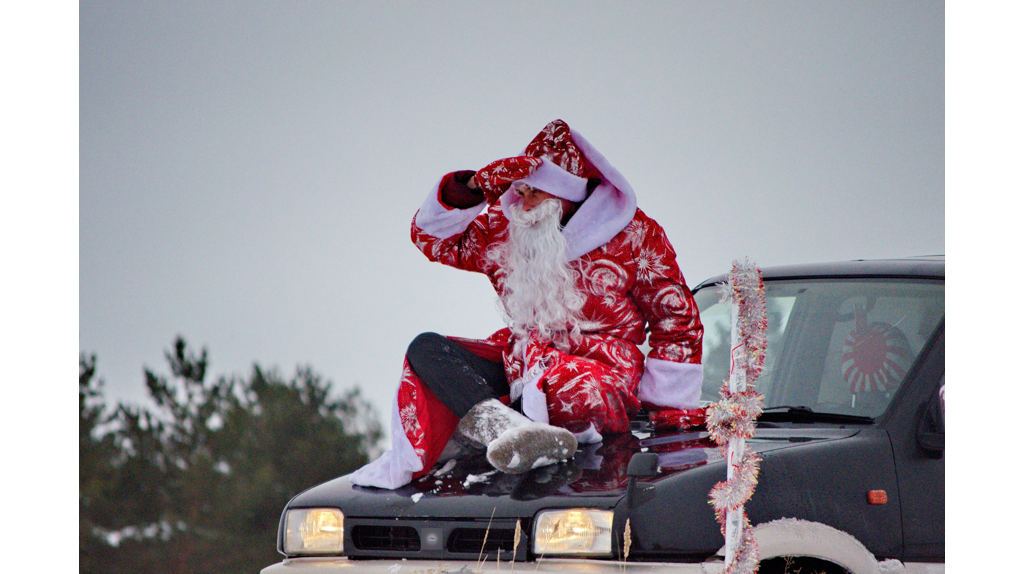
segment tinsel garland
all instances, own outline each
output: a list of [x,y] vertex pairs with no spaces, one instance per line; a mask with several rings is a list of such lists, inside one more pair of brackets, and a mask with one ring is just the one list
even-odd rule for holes
[[[736,337],[738,344],[731,355],[730,374],[735,376],[740,385],[734,391],[727,380],[721,390],[722,400],[707,407],[706,422],[711,438],[722,447],[725,458],[729,462],[729,443],[743,440],[754,436],[756,418],[762,413],[764,398],[753,387],[764,365],[767,342],[767,315],[763,281],[759,267],[748,260],[741,262],[735,261],[722,295],[723,302],[731,302],[736,308]],[[722,533],[726,534],[727,512],[741,511],[741,531],[738,544],[733,551],[731,559],[724,570],[724,574],[756,573],[758,568],[759,553],[756,541],[751,534],[749,519],[742,507],[752,494],[757,484],[760,458],[744,444],[740,461],[732,467],[732,477],[715,485],[710,494],[710,502],[721,525]]]
[[706,424],[712,439],[719,445],[726,445],[731,437],[748,438],[752,437],[756,428],[756,419],[762,412],[764,401],[764,397],[753,388],[732,393],[727,382],[721,388],[722,400],[708,406],[706,413]]
[[763,279],[759,268],[746,258],[742,263],[734,260],[732,270],[722,292],[721,301],[730,302],[738,306],[738,328],[740,341],[744,346],[746,353],[732,358],[736,363],[732,368],[745,370],[747,385],[752,386],[760,374],[763,367],[767,343],[767,313]]
[[719,482],[712,489],[710,495],[711,503],[715,510],[716,517],[724,528],[725,514],[727,510],[736,510],[746,502],[752,495],[758,480],[760,457],[748,448],[745,450],[738,469],[731,480]]
[[[753,574],[757,572],[759,568],[759,547],[752,533],[752,528],[745,510],[742,514],[742,533],[739,545],[733,559],[723,572],[723,574],[727,574],[748,573]],[[720,520],[724,521],[724,515]]]

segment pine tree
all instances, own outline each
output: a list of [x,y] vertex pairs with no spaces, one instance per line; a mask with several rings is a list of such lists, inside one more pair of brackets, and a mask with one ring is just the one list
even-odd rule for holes
[[[166,355],[172,376],[161,376],[145,368],[145,384],[156,407],[155,411],[121,405],[111,419],[117,428],[99,440],[111,450],[96,466],[109,474],[97,502],[80,510],[82,524],[98,524],[100,535],[90,538],[97,548],[83,546],[81,572],[227,573],[254,572],[280,559],[276,551],[276,530],[281,511],[291,497],[306,488],[347,473],[366,463],[381,437],[380,426],[370,405],[354,390],[331,400],[330,385],[310,368],[300,368],[290,381],[255,365],[250,379],[234,377],[207,382],[207,350],[195,354],[180,336]],[[83,399],[82,428],[101,415],[87,409]],[[83,360],[83,372],[91,379],[96,363]],[[82,449],[95,447],[83,442]]]
[[79,447],[80,567],[82,572],[100,571],[100,566],[111,561],[113,548],[102,538],[102,532],[110,528],[115,521],[116,509],[115,501],[117,476],[115,469],[117,451],[113,434],[101,432],[103,425],[109,422],[111,417],[102,403],[102,381],[95,379],[96,355],[86,357],[83,353],[80,357],[80,424]]

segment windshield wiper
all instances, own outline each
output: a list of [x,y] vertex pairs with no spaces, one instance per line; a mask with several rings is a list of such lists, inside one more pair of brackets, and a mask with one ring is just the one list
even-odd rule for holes
[[797,412],[810,414],[814,414],[814,411],[810,408],[806,406],[801,405],[797,406],[791,405],[778,405],[774,406],[763,408],[763,412],[779,410],[785,410],[790,413],[795,413]]
[[874,422],[874,417],[826,412],[816,412],[807,406],[799,405],[778,405],[765,408],[758,420],[769,421],[802,422],[829,422],[863,424],[870,424]]

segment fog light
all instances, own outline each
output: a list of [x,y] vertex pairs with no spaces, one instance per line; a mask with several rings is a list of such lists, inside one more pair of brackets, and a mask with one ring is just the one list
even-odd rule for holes
[[344,535],[343,516],[340,510],[328,508],[290,510],[286,513],[284,551],[286,555],[303,554],[336,554],[342,552]]
[[538,514],[534,534],[534,552],[539,555],[567,554],[578,555],[610,555],[612,550],[611,540],[612,512],[586,509],[573,509],[571,510],[545,511]]

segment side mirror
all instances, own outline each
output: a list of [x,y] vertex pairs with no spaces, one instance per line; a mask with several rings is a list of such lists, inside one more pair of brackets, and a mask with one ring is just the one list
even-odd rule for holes
[[636,453],[631,458],[627,468],[627,475],[629,479],[626,507],[631,509],[641,506],[653,499],[655,488],[651,485],[637,485],[637,478],[649,478],[657,475],[659,468],[659,456],[655,453]]
[[631,458],[627,468],[627,476],[634,478],[646,478],[656,476],[659,468],[659,456],[655,453],[646,453],[642,452],[634,454]]
[[919,423],[917,433],[917,445],[933,458],[941,458],[944,452],[945,444],[945,437],[944,420],[945,416],[944,401],[944,384],[940,384],[929,400]]

